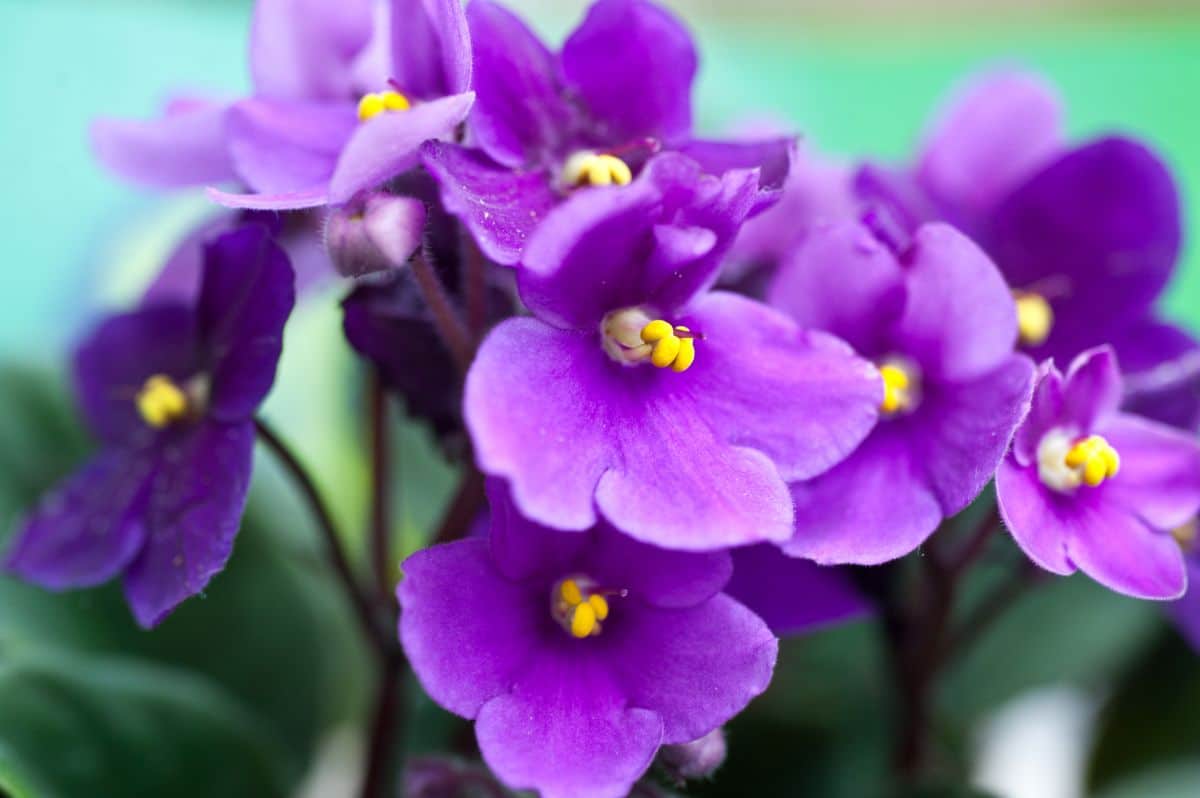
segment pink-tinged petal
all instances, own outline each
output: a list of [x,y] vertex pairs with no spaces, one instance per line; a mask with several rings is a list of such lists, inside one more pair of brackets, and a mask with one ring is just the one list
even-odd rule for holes
[[226,126],[227,104],[213,103],[191,103],[187,108],[154,120],[142,121],[101,118],[92,123],[90,131],[92,147],[97,158],[109,169],[126,179],[154,187],[171,188],[232,180],[236,174],[230,154]]
[[474,52],[473,83],[478,99],[469,122],[473,137],[492,158],[508,167],[546,167],[555,162],[577,123],[577,114],[564,99],[557,75],[558,67],[555,57],[521,20],[502,6],[489,0],[471,0],[466,11]]
[[256,192],[271,195],[308,191],[330,181],[340,154],[359,124],[353,102],[332,102],[277,101],[262,99],[247,99],[234,105],[229,116],[230,149],[238,175]]
[[618,144],[644,137],[653,137],[676,143],[687,137],[692,127],[691,90],[697,67],[697,58],[692,38],[677,18],[664,8],[643,0],[601,0],[592,4],[583,22],[564,44],[560,60],[563,77],[604,130],[607,141]]
[[474,101],[474,93],[468,92],[418,104],[404,112],[385,112],[358,126],[342,152],[330,181],[330,201],[334,204],[345,204],[361,191],[375,187],[415,166],[419,160],[420,148],[425,141],[443,138],[465,119]]
[[448,710],[468,718],[475,717],[486,702],[506,692],[525,672],[526,664],[549,634],[565,635],[562,629],[554,625],[549,614],[549,593],[508,580],[496,569],[486,540],[470,539],[433,547],[413,554],[402,565],[404,576],[397,591],[401,607],[400,637],[414,672],[429,696]]
[[274,100],[344,100],[357,90],[354,68],[356,56],[367,46],[372,34],[373,20],[372,0],[340,0],[336,4],[324,0],[257,0],[251,25],[249,55],[251,75],[257,95]]
[[390,28],[393,75],[403,90],[423,99],[465,92],[471,87],[472,65],[470,33],[461,0],[390,0]]
[[768,292],[768,301],[789,315],[802,327],[822,330],[841,337],[858,351],[868,356],[887,355],[889,331],[902,311],[905,297],[904,273],[893,254],[858,222],[844,222],[814,230],[792,254],[784,259]]
[[25,580],[53,590],[93,586],[111,579],[135,558],[146,539],[145,512],[150,474],[154,466],[154,456],[144,451],[110,450],[102,453],[43,497],[29,515],[19,523],[4,562],[4,569]]
[[691,608],[668,610],[632,608],[621,614],[619,605],[602,633],[611,636],[610,667],[630,705],[651,710],[663,718],[663,744],[683,743],[698,739],[737,715],[770,684],[779,643],[762,619],[727,595],[719,594]]
[[816,478],[791,484],[796,514],[795,534],[781,546],[787,554],[827,565],[840,564],[874,565],[894,560],[915,550],[937,527],[943,517],[941,508],[902,428],[885,420],[846,460]]
[[230,425],[205,422],[165,444],[152,482],[144,519],[147,537],[144,547],[125,572],[124,591],[138,624],[148,628],[157,625],[184,600],[203,591],[213,576],[222,571],[230,555],[245,505],[250,480],[255,432],[251,421]]
[[1116,450],[1120,457],[1120,472],[1097,489],[1105,492],[1107,500],[1116,503],[1155,529],[1170,530],[1191,521],[1200,509],[1200,442],[1192,435],[1129,414],[1117,413],[1104,420],[1096,429]]
[[778,548],[768,543],[733,550],[734,574],[724,592],[761,617],[775,635],[798,635],[823,627],[860,618],[870,613],[870,607],[855,589],[844,569],[824,567],[805,560],[787,556]]
[[663,736],[663,721],[655,712],[631,705],[599,657],[591,656],[601,639],[574,641],[559,632],[563,644],[537,651],[510,692],[490,700],[478,713],[476,732],[482,757],[490,769],[510,788],[535,790],[543,798],[623,798],[649,766]]
[[514,265],[521,257],[526,241],[544,216],[561,201],[560,195],[551,188],[549,176],[543,171],[518,171],[498,164],[481,151],[432,140],[421,148],[422,162],[438,182],[443,204],[448,212],[458,217],[467,227],[485,255],[500,265]]
[[729,292],[713,292],[694,302],[685,321],[698,334],[696,363],[677,379],[680,390],[686,392],[705,421],[731,443],[766,453],[787,481],[813,477],[845,458],[868,434],[876,422],[883,389],[878,371],[841,341],[821,332],[801,330],[788,318],[765,305]]
[[998,467],[995,479],[998,506],[1004,521],[1017,544],[1034,563],[1044,569],[1060,575],[1068,575],[1075,572],[1076,566],[1067,556],[1066,510],[1059,508],[1063,500],[1041,483],[1036,465],[1020,466],[1011,458],[1005,458]]
[[1169,533],[1151,529],[1133,515],[1112,505],[1082,502],[1073,515],[1067,542],[1067,555],[1078,568],[1098,582],[1115,591],[1137,598],[1156,600],[1171,600],[1183,596],[1187,588],[1187,574],[1182,549]]
[[927,375],[942,380],[971,379],[996,368],[1010,356],[1017,339],[1016,309],[1010,291],[999,271],[985,253],[969,239],[947,225],[935,223],[922,226],[915,235],[907,270],[907,299],[903,315],[897,325],[894,342],[903,354],[916,360]]
[[329,204],[329,184],[324,183],[293,191],[271,194],[250,193],[244,194],[227,192],[211,187],[205,190],[212,200],[225,207],[239,209],[276,211],[287,210],[297,210],[320,207]]
[[1060,151],[1064,141],[1062,101],[1057,92],[1039,76],[1025,72],[1003,71],[976,78],[947,109],[928,134],[918,165],[919,180],[938,202],[969,218],[976,218],[985,213],[1010,190]]
[[1034,374],[1034,389],[1029,413],[1015,433],[1013,441],[1013,453],[1019,465],[1026,466],[1035,462],[1039,445],[1044,435],[1062,423],[1064,403],[1064,378],[1051,360],[1040,363]]
[[1103,419],[1116,411],[1122,401],[1123,389],[1121,374],[1113,350],[1106,345],[1079,354],[1071,363],[1064,380],[1061,422],[1072,425],[1081,434],[1087,433]]

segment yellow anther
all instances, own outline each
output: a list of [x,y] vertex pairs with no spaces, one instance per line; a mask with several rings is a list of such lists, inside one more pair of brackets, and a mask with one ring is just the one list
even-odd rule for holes
[[590,601],[576,606],[571,618],[570,631],[573,637],[581,639],[590,636],[597,627],[597,614]]
[[360,100],[358,107],[358,117],[360,121],[365,122],[386,111],[407,111],[412,107],[408,98],[402,93],[392,90],[382,92],[365,94]]
[[686,371],[694,362],[696,353],[693,337],[689,328],[682,326],[673,326],[664,320],[659,319],[648,322],[642,329],[640,334],[642,342],[653,345],[650,361],[655,367],[662,368],[670,367],[677,372]]
[[607,600],[602,595],[594,594],[588,597],[588,603],[592,609],[597,620],[604,621],[608,616],[609,609]]
[[1028,346],[1037,346],[1045,342],[1053,328],[1054,320],[1054,312],[1048,301],[1041,294],[1021,292],[1014,295],[1020,344]]
[[180,388],[167,375],[157,374],[148,378],[136,396],[136,405],[143,420],[150,426],[156,428],[163,428],[187,415],[189,406],[188,398],[185,392]]
[[650,322],[644,326],[641,332],[641,339],[647,343],[654,343],[669,337],[674,337],[675,331],[672,325],[663,320],[659,319]]
[[563,182],[566,186],[579,186],[583,185],[600,186],[616,185],[621,186],[629,184],[633,178],[631,168],[620,158],[611,154],[582,151],[575,153],[565,163],[562,174]]
[[909,406],[911,399],[909,391],[911,384],[910,376],[905,369],[897,365],[889,363],[882,365],[879,369],[884,385],[884,396],[880,406],[882,411],[888,414],[895,413]]
[[583,597],[582,592],[575,580],[571,579],[567,579],[562,581],[560,588],[560,593],[562,600],[572,607],[580,605],[583,601]]
[[676,372],[682,372],[687,370],[694,363],[695,357],[695,347],[693,338],[688,337],[680,339],[680,347],[679,352],[670,367]]
[[1120,458],[1115,449],[1100,435],[1092,435],[1072,445],[1063,459],[1066,466],[1077,471],[1083,484],[1093,487],[1100,485],[1103,481],[1117,475],[1120,467]]
[[672,334],[659,340],[655,343],[651,358],[651,362],[655,367],[664,368],[673,364],[680,351],[681,345],[681,340]]

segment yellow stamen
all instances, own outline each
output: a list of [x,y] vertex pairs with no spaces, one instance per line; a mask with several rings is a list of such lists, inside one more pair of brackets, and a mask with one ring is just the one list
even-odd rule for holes
[[1083,483],[1091,487],[1096,487],[1108,479],[1116,476],[1120,468],[1120,459],[1116,450],[1100,435],[1092,435],[1073,445],[1067,452],[1064,458],[1065,465],[1078,473]]
[[591,636],[597,627],[597,619],[594,607],[588,602],[575,607],[571,620],[570,631],[573,637],[581,639]]
[[633,177],[630,167],[620,158],[614,155],[602,153],[580,152],[568,159],[563,169],[563,182],[568,186],[580,186],[584,185],[599,186],[617,185],[622,186],[629,184]]
[[595,615],[596,619],[601,621],[605,620],[608,616],[609,609],[607,600],[602,595],[596,594],[588,596],[588,603],[591,607]]
[[572,579],[565,579],[561,584],[560,593],[562,600],[572,607],[580,605],[583,601],[582,592],[576,582]]
[[887,414],[892,414],[909,407],[911,400],[909,390],[911,386],[911,381],[908,372],[900,366],[889,363],[882,365],[879,369],[884,385],[884,395],[881,405],[881,410]]
[[386,111],[397,112],[410,110],[411,106],[409,99],[402,93],[392,90],[387,90],[383,92],[365,94],[360,100],[358,107],[358,117],[360,121],[365,122]]
[[1026,346],[1037,346],[1045,342],[1053,328],[1054,320],[1054,312],[1047,300],[1041,294],[1022,292],[1014,294],[1020,343]]
[[688,337],[680,339],[680,348],[679,352],[671,366],[675,372],[684,372],[694,363],[695,357],[695,347],[693,338]]
[[138,411],[145,423],[154,428],[163,428],[187,415],[189,407],[187,394],[166,375],[156,374],[147,379],[142,388],[136,395],[136,403]]
[[656,368],[665,368],[669,366],[676,372],[686,371],[695,361],[695,351],[694,340],[688,327],[680,326],[673,326],[663,319],[649,321],[641,330],[640,337],[644,343],[653,345],[650,361]]

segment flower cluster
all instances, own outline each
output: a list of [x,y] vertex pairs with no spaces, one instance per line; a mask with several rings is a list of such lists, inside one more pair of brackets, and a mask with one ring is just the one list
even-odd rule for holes
[[[488,501],[402,564],[397,624],[404,653],[426,693],[446,710],[474,721],[482,759],[504,784],[552,798],[620,798],[656,763],[679,779],[709,774],[725,755],[721,726],[769,686],[780,635],[870,612],[841,566],[881,565],[911,553],[984,494],[1033,563],[1059,575],[1081,570],[1120,593],[1162,600],[1183,596],[1200,495],[1198,344],[1154,313],[1180,252],[1180,203],[1168,169],[1146,145],[1124,137],[1066,143],[1059,100],[1036,76],[1004,71],[977,82],[935,123],[912,165],[828,164],[789,136],[721,141],[694,136],[691,91],[699,60],[689,33],[672,14],[647,0],[597,0],[557,51],[493,0],[259,0],[250,33],[251,96],[229,103],[178,99],[158,121],[101,120],[92,132],[99,159],[121,176],[162,187],[202,186],[232,214],[202,248],[199,292],[149,293],[142,307],[102,322],[80,347],[74,367],[81,408],[102,449],[23,519],[4,563],[11,572],[51,589],[79,588],[122,576],[133,615],[149,627],[208,584],[229,558],[249,487],[257,408],[270,388],[295,290],[288,255],[324,232],[329,261],[354,282],[345,301],[345,337],[413,414],[429,422]],[[294,211],[285,223],[242,209]]]

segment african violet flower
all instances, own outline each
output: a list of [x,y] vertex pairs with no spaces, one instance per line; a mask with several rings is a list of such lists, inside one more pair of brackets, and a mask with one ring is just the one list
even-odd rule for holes
[[103,444],[98,456],[45,497],[20,526],[5,562],[7,570],[52,590],[96,585],[122,573],[126,597],[138,622],[147,627],[157,624],[183,600],[201,591],[229,559],[249,485],[255,431],[252,416],[272,385],[281,348],[283,327],[293,305],[293,276],[288,260],[261,225],[252,225],[222,236],[207,248],[200,295],[194,304],[160,303],[108,319],[82,344],[75,361],[76,384],[85,419]]
[[467,122],[477,149],[442,143],[426,144],[423,161],[440,182],[445,208],[462,218],[485,253],[498,264],[516,264],[528,236],[544,216],[578,186],[627,185],[653,153],[664,149],[685,151],[715,174],[730,168],[758,166],[764,193],[755,203],[765,204],[787,174],[792,143],[786,138],[749,142],[698,141],[692,138],[691,88],[698,61],[690,34],[672,14],[647,0],[598,0],[556,56],[514,15],[491,0],[471,0],[467,12],[474,47],[476,103]]
[[782,546],[787,553],[826,563],[876,564],[901,556],[918,546],[943,520],[966,507],[989,481],[1028,402],[1033,366],[1029,359],[1012,351],[1017,337],[1016,312],[1004,281],[987,256],[964,236],[945,224],[925,224],[903,250],[894,250],[861,224],[845,223],[816,230],[781,269],[770,291],[771,302],[791,315],[800,325],[828,331],[848,341],[858,353],[875,361],[886,385],[880,423],[849,458],[822,475],[791,485],[796,507],[795,535]]
[[236,178],[256,192],[245,196],[211,191],[218,202],[235,207],[284,209],[346,203],[362,190],[371,188],[416,165],[421,142],[448,134],[466,117],[472,103],[469,35],[459,0],[390,0],[385,7],[369,0],[258,0],[251,32],[250,57],[255,95],[231,104],[191,102],[173,104],[164,119],[147,123],[101,120],[93,130],[97,153],[112,169],[142,182],[168,186],[218,182]]
[[398,593],[401,606],[400,635],[413,669],[429,696],[453,713],[475,720],[480,751],[491,770],[510,787],[536,789],[543,798],[621,798],[647,769],[660,745],[692,742],[719,727],[768,686],[778,643],[760,618],[720,591],[730,575],[729,554],[672,552],[636,542],[603,523],[578,534],[542,528],[521,517],[500,486],[492,484],[492,537],[444,544],[414,554],[405,561]]
[[1079,569],[1110,589],[1140,598],[1167,599],[1182,596],[1187,584],[1183,550],[1172,532],[1190,522],[1200,508],[1200,445],[1191,437],[1166,426],[1118,410],[1123,388],[1112,349],[1106,347],[1085,351],[1071,365],[1065,377],[1050,361],[1040,367],[1030,413],[1014,436],[1013,447],[996,474],[999,508],[1016,542],[1036,564],[1054,573],[1069,574]]
[[675,152],[656,156],[634,182],[623,190],[581,192],[550,214],[531,240],[518,273],[519,294],[534,316],[503,321],[484,341],[465,383],[464,413],[482,471],[509,479],[517,504],[528,517],[555,528],[583,530],[597,523],[597,513],[634,538],[671,548],[706,549],[789,537],[793,510],[784,481],[811,477],[831,467],[856,446],[874,424],[883,391],[877,371],[828,334],[803,331],[778,311],[729,293],[705,293],[738,226],[754,202],[758,181],[751,170],[733,170],[719,178],[702,174],[698,164]]

